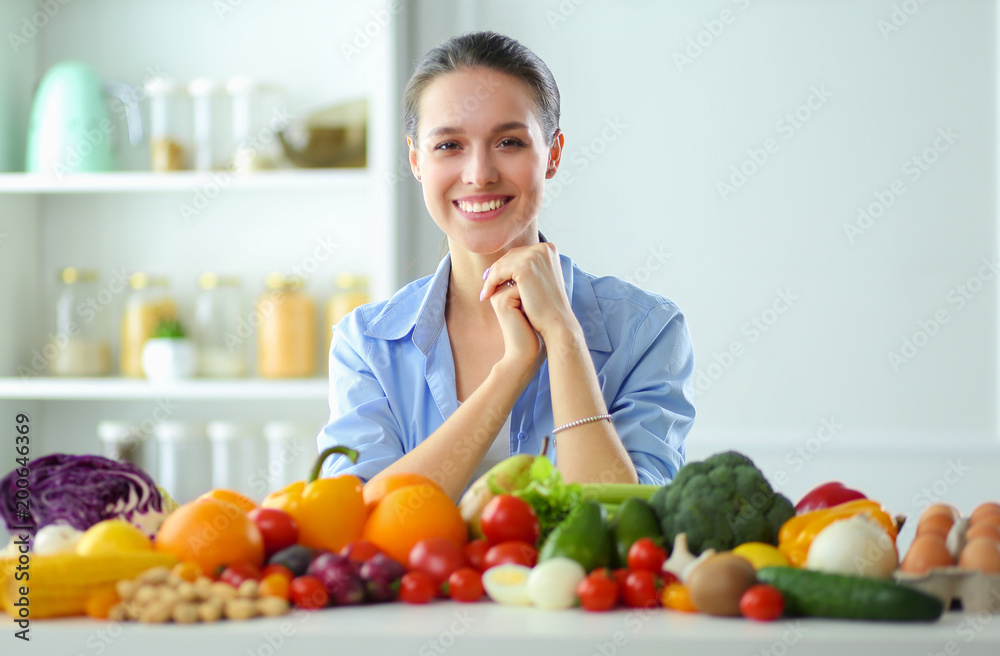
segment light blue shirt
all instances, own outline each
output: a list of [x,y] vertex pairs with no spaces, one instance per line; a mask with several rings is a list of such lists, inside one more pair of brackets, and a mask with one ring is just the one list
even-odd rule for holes
[[[351,473],[366,481],[414,448],[437,429],[458,408],[454,362],[444,315],[451,268],[450,254],[445,256],[434,274],[408,284],[387,301],[365,305],[354,310],[335,326],[330,355],[330,421],[317,438],[319,451],[338,443],[360,452],[356,465],[343,456],[329,457],[324,464],[323,476]],[[561,267],[568,298],[583,331],[607,408],[612,415],[614,426],[636,469],[640,483],[662,484],[672,479],[685,460],[685,438],[695,418],[692,381],[694,358],[689,332],[683,314],[673,302],[614,277],[593,277],[561,254]],[[511,453],[539,454],[544,437],[554,429],[547,360],[514,404],[508,439]],[[558,447],[547,452],[555,464]],[[572,440],[572,431],[559,438]]]

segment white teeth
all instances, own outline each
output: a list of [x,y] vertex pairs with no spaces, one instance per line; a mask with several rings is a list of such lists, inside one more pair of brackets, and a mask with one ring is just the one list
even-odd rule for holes
[[458,207],[464,211],[476,213],[490,211],[498,208],[506,204],[507,200],[505,199],[495,199],[484,203],[477,202],[471,203],[464,201],[458,201]]

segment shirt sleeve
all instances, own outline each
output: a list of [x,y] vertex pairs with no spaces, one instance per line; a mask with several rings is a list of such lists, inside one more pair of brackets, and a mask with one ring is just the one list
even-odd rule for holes
[[330,391],[329,395],[330,419],[317,438],[319,452],[334,445],[346,446],[358,451],[357,463],[352,464],[346,456],[334,454],[323,463],[322,476],[353,474],[366,481],[403,456],[404,448],[400,430],[383,387],[361,353],[364,349],[363,321],[358,311],[351,313],[335,327],[330,354]]
[[689,332],[683,315],[673,304],[653,307],[639,325],[629,358],[629,368],[622,385],[610,409],[617,432],[632,460],[640,483],[661,485],[671,480],[685,461],[684,441],[693,424],[695,415],[692,380],[694,367],[694,356]]

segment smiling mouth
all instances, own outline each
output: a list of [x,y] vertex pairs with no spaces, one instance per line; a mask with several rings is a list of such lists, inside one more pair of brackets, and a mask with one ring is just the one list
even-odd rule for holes
[[509,197],[502,199],[495,199],[490,201],[480,202],[468,202],[460,200],[455,201],[456,206],[463,211],[473,213],[482,213],[498,209],[508,203],[514,197]]

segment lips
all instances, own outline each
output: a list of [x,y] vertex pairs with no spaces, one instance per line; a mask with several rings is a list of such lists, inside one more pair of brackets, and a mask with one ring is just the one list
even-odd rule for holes
[[512,198],[508,196],[497,196],[493,197],[485,197],[461,199],[454,201],[454,204],[461,210],[466,213],[485,213],[499,209],[506,205]]

